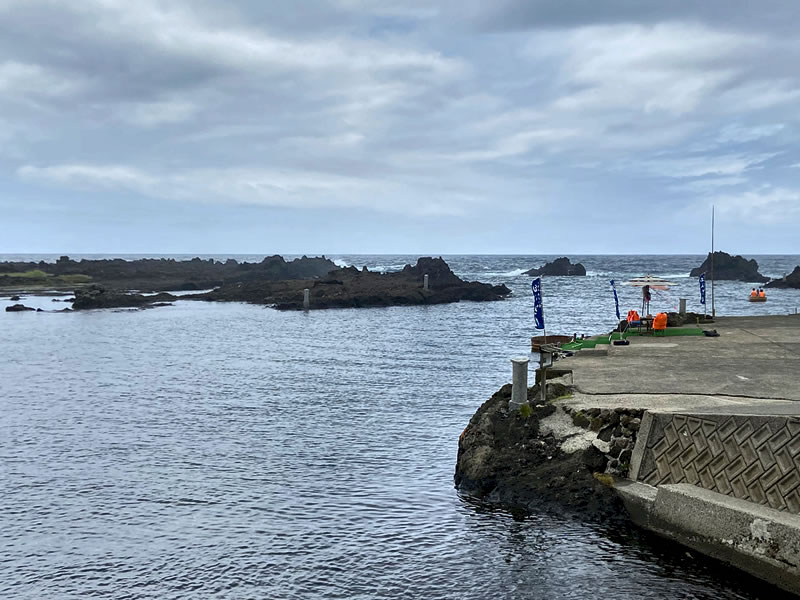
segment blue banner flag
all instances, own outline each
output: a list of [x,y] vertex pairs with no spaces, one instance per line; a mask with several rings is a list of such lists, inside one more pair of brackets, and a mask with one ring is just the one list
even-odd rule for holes
[[617,320],[621,319],[619,308],[619,302],[614,280],[610,280],[610,284],[613,292],[615,303],[616,314]]
[[699,276],[700,296],[700,303],[704,305],[706,304],[706,293],[705,276],[705,272]]
[[541,290],[541,278],[537,278],[532,281],[532,290],[534,298],[534,307],[535,329],[544,329],[544,325],[543,308]]

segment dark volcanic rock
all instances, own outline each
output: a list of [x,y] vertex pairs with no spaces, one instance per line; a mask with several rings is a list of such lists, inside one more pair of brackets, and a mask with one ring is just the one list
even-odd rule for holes
[[586,276],[586,268],[580,263],[572,264],[566,256],[547,263],[542,267],[528,270],[525,274],[533,276]]
[[[770,279],[758,273],[758,263],[753,259],[748,260],[739,255],[733,256],[721,251],[717,251],[713,253],[714,269],[714,280],[734,280],[738,281],[763,283]],[[706,273],[706,279],[711,280],[711,261],[712,255],[709,253],[702,265],[690,271],[690,277],[696,277],[703,273]]]
[[[454,274],[442,258],[420,258],[415,266],[407,265],[402,271],[390,273],[375,273],[353,267],[342,268],[331,272],[324,278],[309,280],[296,280],[245,282],[222,286],[211,292],[188,297],[192,299],[202,299],[218,301],[239,301],[272,305],[281,310],[295,310],[303,308],[303,289],[310,289],[310,309],[358,307],[371,307],[449,303],[464,300],[484,301],[501,299],[512,292],[505,286],[463,281]],[[429,290],[424,290],[423,284],[425,274],[429,275]]]
[[[460,437],[454,483],[461,492],[486,498],[509,508],[537,510],[550,508],[592,520],[621,517],[624,512],[614,492],[592,476],[594,469],[602,470],[606,458],[600,453],[594,457],[581,451],[567,454],[560,450],[559,442],[551,434],[544,436],[539,433],[539,420],[554,411],[552,405],[536,406],[528,418],[507,411],[512,388],[510,384],[503,387],[479,408]],[[551,392],[548,385],[548,399],[560,391]],[[529,396],[536,396],[538,392],[534,390]],[[593,464],[587,467],[586,460]]]
[[[288,261],[277,255],[264,258],[260,263],[238,263],[231,259],[221,262],[196,258],[186,261],[177,261],[173,259],[142,259],[136,260],[112,259],[75,261],[64,255],[54,263],[38,262],[0,262],[0,273],[20,273],[36,270],[46,273],[53,286],[71,289],[76,283],[91,282],[109,289],[157,291],[168,290],[199,290],[212,288],[223,284],[252,281],[269,281],[323,277],[338,266],[325,257],[313,258],[304,257]],[[0,277],[0,285],[19,285],[19,278]]]
[[10,300],[16,302],[20,301],[20,296],[16,295],[10,297]]
[[106,289],[97,285],[92,285],[87,288],[75,291],[75,299],[73,305],[73,310],[80,310],[102,308],[145,307],[164,306],[166,301],[176,299],[170,294],[163,293],[147,296],[139,294],[133,294]]
[[787,288],[800,289],[800,265],[792,271],[792,273],[780,279],[776,279],[766,284],[765,287],[772,288]]
[[6,312],[18,312],[31,311],[35,311],[36,309],[29,307],[25,306],[22,304],[13,304],[15,305],[7,306],[5,309]]

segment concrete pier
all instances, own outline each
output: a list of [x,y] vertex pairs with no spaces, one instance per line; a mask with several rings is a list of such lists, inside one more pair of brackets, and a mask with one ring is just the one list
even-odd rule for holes
[[629,346],[608,346],[606,354],[578,354],[559,362],[559,368],[571,368],[574,385],[573,397],[555,403],[571,413],[599,410],[644,409],[625,478],[614,486],[636,524],[735,566],[794,593],[800,593],[800,385],[796,384],[800,365],[800,316],[721,317],[705,328],[717,330],[719,337],[631,337]]
[[512,359],[512,396],[509,402],[509,410],[513,411],[517,411],[522,405],[527,403],[528,381],[528,373],[529,359],[526,357]]

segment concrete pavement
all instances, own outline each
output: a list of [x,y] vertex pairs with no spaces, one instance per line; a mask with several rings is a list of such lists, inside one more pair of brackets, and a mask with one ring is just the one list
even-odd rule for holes
[[[577,389],[576,399],[581,398],[593,406],[599,406],[598,402],[618,406],[625,395],[635,395],[640,408],[658,407],[666,408],[672,400],[682,407],[695,408],[733,405],[742,400],[776,401],[800,401],[800,315],[718,318],[716,323],[704,326],[718,331],[720,337],[631,337],[629,346],[608,346],[608,355],[577,352],[575,356],[559,361],[557,367],[572,369],[574,383]],[[603,400],[602,395],[615,396]]]

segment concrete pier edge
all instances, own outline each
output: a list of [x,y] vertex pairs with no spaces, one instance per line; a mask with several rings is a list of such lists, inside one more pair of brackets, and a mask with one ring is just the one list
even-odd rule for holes
[[699,552],[727,562],[755,576],[796,594],[800,594],[800,518],[766,507],[687,484],[678,484],[655,487],[633,481],[619,481],[615,487],[634,523],[641,527],[678,542]]

